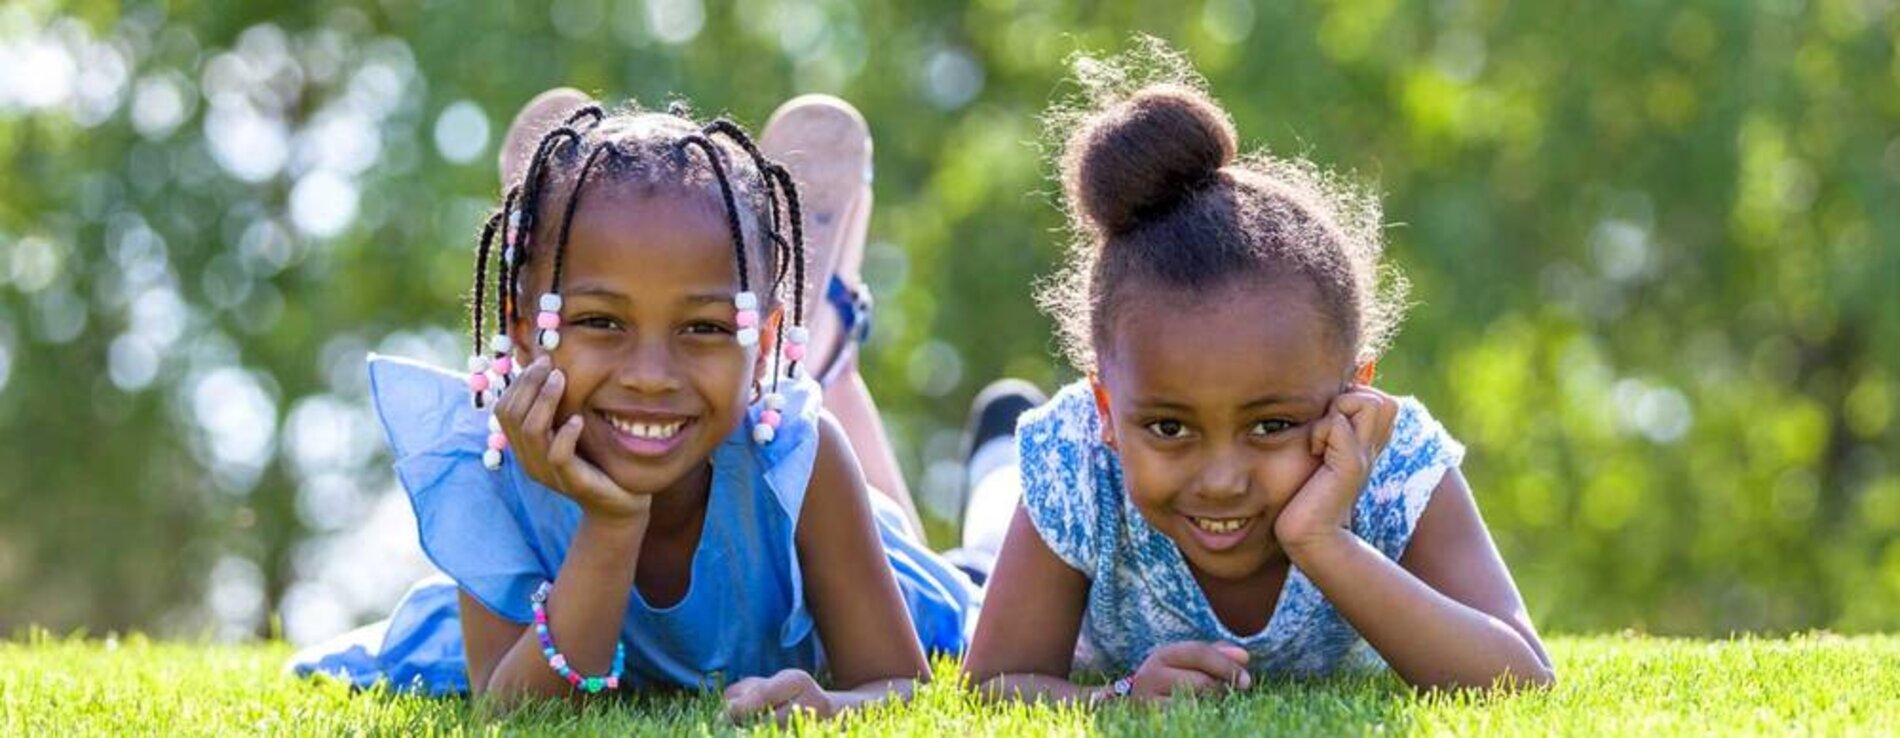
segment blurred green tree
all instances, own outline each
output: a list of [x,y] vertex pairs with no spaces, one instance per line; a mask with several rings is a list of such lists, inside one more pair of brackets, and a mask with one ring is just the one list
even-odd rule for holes
[[1818,0],[1564,3],[1192,0],[1181,3],[911,0],[885,3],[661,0],[204,2],[15,2],[0,16],[0,368],[0,625],[261,632],[326,549],[311,543],[360,523],[390,482],[379,434],[364,408],[360,358],[370,349],[454,359],[473,230],[494,193],[493,148],[516,105],[555,83],[656,105],[677,94],[756,126],[780,100],[805,90],[840,93],[864,109],[878,138],[878,208],[867,270],[881,304],[864,370],[886,410],[917,489],[938,500],[957,485],[955,434],[968,397],[989,378],[1012,373],[1049,385],[1066,379],[1028,285],[1052,263],[1063,236],[1037,114],[1062,92],[1063,59],[1076,49],[1118,49],[1135,30],[1163,36],[1193,57],[1250,142],[1374,178],[1389,195],[1390,251],[1415,283],[1416,309],[1381,371],[1385,386],[1422,397],[1472,449],[1465,470],[1538,621],[1555,630],[1639,627],[1662,632],[1900,627],[1900,289],[1900,15],[1890,1]]

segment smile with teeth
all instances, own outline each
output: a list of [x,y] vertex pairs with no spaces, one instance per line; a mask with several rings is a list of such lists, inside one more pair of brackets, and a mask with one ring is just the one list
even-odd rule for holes
[[1194,525],[1202,530],[1212,533],[1229,533],[1239,530],[1247,525],[1252,519],[1251,517],[1243,518],[1209,518],[1188,516]]
[[678,420],[661,423],[637,422],[611,415],[605,415],[610,424],[621,433],[638,439],[665,441],[677,435],[686,422]]

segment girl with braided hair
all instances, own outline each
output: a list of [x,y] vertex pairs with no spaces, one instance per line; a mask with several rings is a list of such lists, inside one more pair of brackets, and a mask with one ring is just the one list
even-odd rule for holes
[[808,710],[824,716],[907,690],[928,672],[925,651],[961,652],[979,595],[972,583],[912,536],[903,510],[886,497],[868,493],[850,444],[836,421],[820,409],[819,386],[807,374],[805,242],[794,179],[730,120],[694,123],[685,109],[607,111],[588,102],[543,135],[480,232],[472,293],[472,357],[461,376],[411,362],[372,356],[371,393],[418,520],[423,549],[454,585],[419,586],[399,607],[370,658],[299,658],[301,671],[333,671],[345,663],[359,685],[383,679],[436,692],[466,691],[502,700],[669,688],[721,688],[734,717]]

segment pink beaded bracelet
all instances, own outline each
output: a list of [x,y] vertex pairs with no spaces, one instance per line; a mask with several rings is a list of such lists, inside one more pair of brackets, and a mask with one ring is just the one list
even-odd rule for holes
[[531,598],[535,632],[550,667],[573,687],[589,694],[595,694],[605,690],[616,690],[620,687],[625,658],[624,644],[617,641],[610,672],[605,676],[584,677],[570,667],[565,656],[557,650],[550,634],[545,604],[552,587],[552,582],[543,582]]

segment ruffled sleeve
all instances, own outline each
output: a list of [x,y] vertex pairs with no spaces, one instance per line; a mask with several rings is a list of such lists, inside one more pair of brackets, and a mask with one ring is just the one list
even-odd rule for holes
[[787,401],[773,442],[761,445],[751,441],[752,428],[757,424],[762,410],[761,403],[749,404],[743,433],[735,434],[731,442],[742,443],[754,449],[766,483],[783,508],[795,522],[803,502],[815,463],[819,437],[819,415],[821,411],[821,387],[810,379],[782,380],[779,391]]
[[481,462],[487,434],[487,411],[473,408],[462,377],[421,363],[373,355],[369,359],[370,397],[390,444],[396,474],[414,509],[421,547],[435,565],[454,580],[460,588],[503,619],[525,624],[531,620],[530,595],[552,573],[532,545],[533,533],[518,491],[522,478],[511,454],[505,454],[502,470],[488,471]]
[[1390,440],[1373,466],[1366,488],[1355,506],[1352,524],[1353,531],[1394,561],[1401,557],[1432,494],[1447,472],[1461,464],[1465,450],[1416,398],[1402,396]]
[[[750,449],[764,483],[789,520],[788,533],[795,530],[814,468],[818,447],[822,389],[817,383],[807,378],[781,380],[779,390],[786,401],[775,437],[771,443],[760,445],[751,440],[752,429],[758,422],[763,409],[758,402],[749,405],[746,423],[725,443]],[[802,641],[813,631],[814,623],[805,602],[802,576],[792,576],[790,580],[792,602],[789,616],[780,631],[780,646],[790,648]],[[785,542],[794,571],[801,571],[795,536],[787,534]]]
[[1099,551],[1109,533],[1103,531],[1105,499],[1120,499],[1120,489],[1105,489],[1110,479],[1096,466],[1109,463],[1100,458],[1100,417],[1086,382],[1078,382],[1063,388],[1051,401],[1022,415],[1017,432],[1023,489],[1023,504],[1031,521],[1047,546],[1067,565],[1093,577],[1101,557]]

